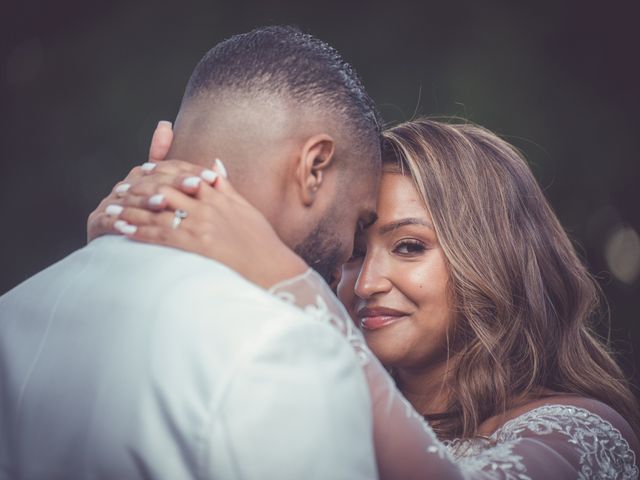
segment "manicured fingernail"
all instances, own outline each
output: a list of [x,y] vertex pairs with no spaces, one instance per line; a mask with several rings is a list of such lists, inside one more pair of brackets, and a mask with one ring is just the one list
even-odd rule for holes
[[141,167],[141,169],[145,172],[150,172],[154,169],[156,168],[156,163],[149,162],[145,162]]
[[172,128],[172,122],[164,120],[162,120],[158,122],[158,127],[163,126],[167,127]]
[[109,204],[105,210],[105,214],[112,216],[118,216],[122,213],[123,209],[123,207],[119,205],[115,204]]
[[212,183],[218,178],[218,174],[212,170],[206,169],[200,175],[202,179],[211,184]]
[[165,196],[161,194],[155,194],[149,198],[148,203],[151,206],[159,206],[164,202],[165,198]]
[[114,192],[119,194],[126,193],[129,189],[131,185],[126,183],[125,183],[117,186],[114,190]]
[[182,185],[185,187],[192,188],[197,187],[200,183],[202,179],[199,177],[188,177],[183,181]]
[[120,232],[124,234],[133,234],[137,231],[137,227],[129,224],[123,220],[119,220],[114,223],[114,227]]
[[215,160],[215,164],[220,175],[221,175],[226,178],[228,177],[228,174],[226,169],[222,161],[218,158],[216,159]]

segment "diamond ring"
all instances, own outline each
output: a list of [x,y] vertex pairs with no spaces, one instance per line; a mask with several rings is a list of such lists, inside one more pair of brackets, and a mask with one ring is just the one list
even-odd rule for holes
[[172,229],[177,229],[180,225],[183,220],[188,217],[188,212],[184,211],[186,210],[177,209],[175,212],[174,217],[172,223]]

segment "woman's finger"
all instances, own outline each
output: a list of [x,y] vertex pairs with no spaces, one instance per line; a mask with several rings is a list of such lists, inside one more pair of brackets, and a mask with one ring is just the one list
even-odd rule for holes
[[124,183],[128,183],[144,176],[145,174],[144,169],[143,171],[142,165],[137,165],[133,167],[132,167],[122,182],[119,182],[119,184]]
[[190,191],[191,184],[200,183],[196,178],[184,178],[180,186],[180,190],[206,202],[218,193],[222,193],[235,199],[239,195],[228,181],[226,168],[220,159],[216,159],[213,166],[213,170],[206,170],[200,175],[207,184],[193,191]]
[[140,167],[145,175],[160,173],[171,175],[191,175],[200,176],[203,171],[208,169],[202,166],[180,160],[172,159],[158,163],[146,162]]
[[120,234],[121,232],[115,227],[115,223],[119,220],[117,216],[111,215],[104,212],[94,212],[90,215],[87,227],[87,238],[89,242],[98,237],[109,234]]
[[138,227],[151,225],[160,226],[171,227],[175,216],[175,212],[165,211],[161,211],[157,212],[142,208],[128,207],[124,207],[115,215],[119,219],[124,221],[128,224]]
[[229,180],[229,179],[221,175],[214,184],[214,188],[221,193],[233,197],[239,196],[239,195]]
[[[178,215],[179,212],[161,211],[163,212],[153,212],[148,210],[130,207],[121,208],[117,215],[111,215],[111,222],[104,221],[104,227],[116,232],[127,235],[134,235],[139,228],[155,227],[162,229],[169,229],[173,230],[178,228],[186,218]],[[181,228],[185,230],[194,224],[191,222]]]
[[120,196],[126,196],[126,194],[130,194],[144,196],[149,196],[157,193],[159,188],[166,185],[173,186],[178,186],[181,180],[188,177],[187,175],[177,174],[171,174],[157,173],[133,181],[125,194]]
[[[201,183],[207,183],[216,179],[218,174],[209,170],[204,170],[199,177],[191,174],[167,174],[158,172],[133,181],[129,184],[125,184],[123,188],[124,192],[115,193],[115,197],[123,197],[129,194],[144,196],[150,196],[158,192],[159,188],[164,185],[173,187],[182,191],[190,195],[194,195],[198,190]],[[211,175],[215,176],[212,179]]]
[[[185,209],[198,211],[206,209],[216,201],[220,194],[198,177],[174,178],[174,185],[160,184],[154,182],[134,184],[127,192],[118,197],[111,196],[104,200],[96,211],[106,210],[110,215],[119,215],[123,206],[155,211]],[[204,202],[198,202],[188,193],[179,188],[189,182],[193,183],[190,190],[207,189],[207,194]],[[198,182],[190,182],[196,180]]]
[[150,147],[148,162],[158,162],[164,160],[168,153],[173,141],[173,136],[172,123],[168,121],[160,121],[157,126],[153,134]]
[[134,166],[130,171],[125,178],[125,179],[115,184],[111,191],[110,195],[105,198],[103,202],[108,199],[113,198],[117,198],[122,196],[128,192],[131,186],[141,181],[144,177],[144,173],[141,166]]
[[192,196],[196,196],[202,184],[207,186],[214,185],[219,176],[215,171],[207,169],[201,171],[199,175],[179,175],[175,177],[171,183],[172,186]]
[[[211,206],[216,200],[215,194],[205,202],[200,201],[172,186],[164,185],[158,188],[158,193],[150,197],[148,201],[151,206],[156,205],[163,205],[165,209],[172,211],[181,210],[187,212],[191,217],[206,218],[210,210]],[[211,188],[203,183],[202,187]]]
[[136,208],[154,210],[160,210],[164,209],[165,205],[158,201],[157,197],[154,202],[150,200],[154,198],[154,194],[148,195],[139,195],[128,193],[120,198],[114,199],[114,201],[104,205],[104,213],[113,216],[119,216],[124,207]]
[[110,196],[120,197],[127,193],[131,186],[130,182],[125,180],[116,184],[113,188]]
[[213,169],[223,177],[228,179],[228,173],[224,164],[221,159],[217,158],[216,158],[214,162],[214,164]]
[[[248,203],[244,197],[238,193],[229,180],[227,176],[223,175],[220,175],[213,185],[213,188],[218,192],[223,194],[229,198],[242,204],[246,204]],[[199,194],[204,199],[205,196],[209,196],[209,189],[202,188]]]

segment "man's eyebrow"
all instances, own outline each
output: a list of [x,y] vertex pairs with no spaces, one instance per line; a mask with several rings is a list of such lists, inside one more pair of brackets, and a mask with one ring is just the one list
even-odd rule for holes
[[380,227],[380,234],[385,234],[404,226],[413,225],[419,225],[424,226],[433,230],[433,226],[428,220],[419,218],[406,218],[393,222],[392,222]]

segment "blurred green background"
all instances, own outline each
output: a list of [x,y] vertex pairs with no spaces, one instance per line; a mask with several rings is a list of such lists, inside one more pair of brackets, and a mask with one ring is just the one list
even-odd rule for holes
[[149,139],[158,119],[174,119],[186,80],[200,57],[219,40],[264,24],[294,24],[334,45],[356,67],[388,123],[409,118],[418,113],[464,116],[498,132],[525,152],[534,172],[580,252],[602,284],[611,306],[611,334],[625,370],[639,383],[640,351],[638,312],[640,305],[640,197],[637,186],[640,176],[640,128],[636,116],[640,106],[638,1],[621,2],[417,1],[203,1],[8,1],[4,0],[0,22],[0,229],[0,294],[85,243],[85,217],[132,165],[145,161]]

